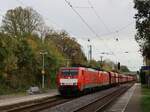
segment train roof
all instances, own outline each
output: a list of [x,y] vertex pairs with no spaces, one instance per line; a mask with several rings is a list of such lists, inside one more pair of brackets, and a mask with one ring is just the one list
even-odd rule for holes
[[97,70],[92,68],[80,67],[61,67],[60,70],[67,69],[73,69],[80,70],[78,69],[82,70],[86,70],[95,72],[99,70]]
[[61,67],[60,69],[62,70],[63,69],[86,69],[83,67]]

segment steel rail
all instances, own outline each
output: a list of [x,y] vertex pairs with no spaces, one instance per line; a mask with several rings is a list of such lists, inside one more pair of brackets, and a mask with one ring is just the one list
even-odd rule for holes
[[108,94],[93,101],[82,107],[75,110],[73,111],[76,112],[92,112],[90,111],[94,112],[98,112],[103,109],[105,109],[103,108],[109,105],[107,104],[109,104],[116,99],[131,87],[133,85],[122,87]]
[[11,105],[2,109],[1,111],[4,112],[35,112],[49,108],[53,106],[61,104],[71,100],[72,99],[65,99],[59,96],[53,96],[55,97],[44,98],[40,100],[37,100],[23,103]]

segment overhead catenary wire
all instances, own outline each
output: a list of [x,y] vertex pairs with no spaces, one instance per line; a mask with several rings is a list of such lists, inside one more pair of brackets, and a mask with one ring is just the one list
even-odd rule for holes
[[88,9],[92,7],[84,7],[78,6],[74,6],[74,8],[79,8]]
[[86,6],[73,6],[69,3],[71,2],[68,3],[74,8],[77,9],[79,8],[80,9],[92,9],[92,10],[98,19],[100,23],[102,23],[105,28],[107,31],[108,32],[100,35],[99,34],[100,37],[105,36],[113,35],[117,33],[115,32],[122,32],[120,31],[124,30],[134,23],[134,21],[133,21],[126,25],[122,27],[115,30],[116,31],[111,31],[107,25],[103,20],[101,16],[99,15],[94,6],[90,0],[88,0],[88,4],[91,6],[87,7],[89,6],[84,7]]
[[85,20],[75,9],[71,4],[69,1],[65,0],[64,0],[68,5],[78,16],[81,20],[87,27],[96,37],[100,37],[99,36],[93,29]]
[[90,0],[88,0],[88,2],[91,8],[96,16],[99,20],[101,23],[102,21],[102,23],[107,31],[108,33],[100,35],[101,36],[108,36],[116,33],[117,31],[118,33],[123,30],[124,30],[134,23],[135,22],[130,22],[130,23],[122,27],[117,29],[118,30],[112,31],[111,31],[107,25],[105,23],[102,18],[97,12],[94,6]]
[[108,32],[110,33],[111,31],[110,30],[105,23],[101,17],[97,12],[95,8],[90,0],[88,0],[88,2],[91,8],[96,16],[99,20],[99,22],[100,20],[106,29],[107,31]]

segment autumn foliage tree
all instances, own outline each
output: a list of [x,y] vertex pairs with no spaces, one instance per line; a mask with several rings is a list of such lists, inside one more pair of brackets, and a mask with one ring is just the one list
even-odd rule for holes
[[39,13],[38,13],[34,10],[33,9],[28,7],[29,8],[16,7],[18,8],[8,10],[6,14],[2,20],[2,27],[1,27],[4,32],[10,35],[16,37],[14,36],[19,36],[23,37],[24,36],[32,33],[38,31],[38,29],[43,23],[42,17],[41,17]]
[[[134,8],[137,9],[137,12],[135,16],[136,22],[136,26],[137,32],[135,38],[139,44],[141,48],[142,54],[144,57],[146,64],[149,65],[148,61],[146,60],[150,60],[150,0],[134,0],[135,5]],[[150,76],[149,71],[142,71],[142,69],[140,74],[141,82],[141,83],[145,84],[145,81],[146,83],[150,88]]]
[[47,35],[46,39],[47,41],[52,40],[56,45],[56,46],[59,50],[66,58],[67,59],[71,60],[70,61],[70,64],[73,65],[78,65],[78,64],[82,65],[87,64],[87,60],[84,53],[83,52],[81,48],[81,45],[77,42],[75,38],[71,38],[68,34],[67,32],[63,31],[62,31],[58,33],[54,32],[48,35]]
[[140,45],[143,56],[146,56],[146,58],[150,59],[150,0],[134,0],[135,5],[134,8],[137,9],[137,13],[135,15],[136,22],[136,26],[137,32],[135,38],[139,44]]

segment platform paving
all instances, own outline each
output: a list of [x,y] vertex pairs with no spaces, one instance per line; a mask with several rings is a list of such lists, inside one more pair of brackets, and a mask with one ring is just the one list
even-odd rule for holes
[[134,92],[125,110],[125,112],[141,112],[141,109],[140,105],[141,99],[140,101],[141,97],[141,85],[139,84],[137,84]]
[[57,90],[55,89],[50,90],[49,92],[45,93],[32,95],[20,96],[12,96],[14,97],[7,95],[9,96],[0,96],[0,107],[4,106],[11,105],[24,102],[37,100],[38,99],[46,98],[47,97],[51,97],[59,94]]
[[139,83],[135,83],[137,84],[133,84],[135,85],[133,86],[125,93],[119,98],[111,104],[112,105],[103,112],[141,112],[140,103],[141,89],[141,85]]

